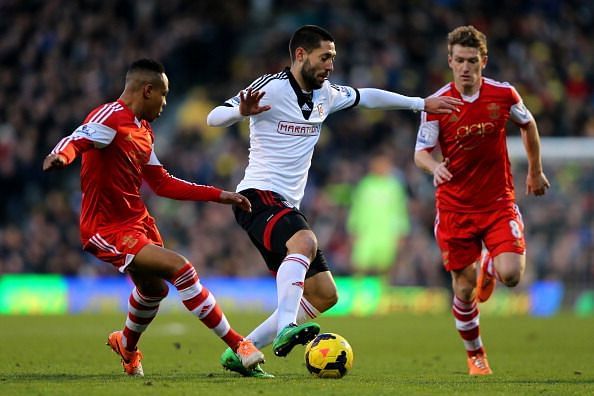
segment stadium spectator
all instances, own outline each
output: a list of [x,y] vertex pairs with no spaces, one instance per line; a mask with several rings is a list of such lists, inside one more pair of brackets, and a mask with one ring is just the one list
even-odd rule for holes
[[[418,167],[432,174],[436,191],[435,237],[441,251],[444,267],[451,273],[454,296],[452,311],[456,321],[456,327],[463,341],[468,357],[467,362],[470,375],[485,375],[492,374],[479,332],[479,315],[478,302],[485,302],[492,294],[496,280],[510,287],[516,286],[522,277],[525,266],[525,242],[523,221],[515,200],[514,188],[506,144],[506,124],[509,119],[519,126],[528,160],[528,172],[526,180],[526,194],[543,195],[550,185],[543,171],[540,153],[540,141],[536,123],[517,92],[511,85],[483,77],[482,72],[487,65],[488,53],[486,36],[472,26],[461,26],[448,33],[448,61],[454,80],[437,91],[433,96],[450,96],[462,99],[464,103],[460,112],[450,115],[434,115],[422,113],[415,151],[415,162]],[[476,265],[479,267],[478,281]]]
[[[299,24],[316,23],[329,27],[342,44],[333,79],[337,84],[347,80],[354,86],[375,86],[392,91],[428,93],[442,86],[448,77],[444,51],[432,49],[452,27],[471,22],[490,36],[490,75],[498,81],[513,81],[538,122],[541,136],[594,136],[594,23],[594,2],[583,0],[535,2],[502,1],[494,2],[411,0],[388,2],[346,0],[326,8],[327,1],[312,0],[263,2],[257,1],[194,2],[182,1],[101,1],[34,0],[0,1],[0,273],[34,272],[73,275],[114,275],[115,271],[79,249],[77,222],[80,198],[76,165],[56,176],[41,177],[39,161],[65,131],[72,131],[88,111],[107,97],[118,97],[122,71],[129,62],[142,55],[164,60],[169,71],[175,73],[167,116],[157,121],[160,156],[174,174],[233,189],[246,162],[247,132],[244,123],[214,137],[205,125],[188,128],[183,120],[176,124],[175,110],[185,93],[199,85],[207,94],[206,103],[223,101],[228,93],[243,88],[253,75],[275,72],[285,63],[286,39]],[[350,273],[343,201],[337,200],[335,186],[347,193],[380,137],[399,130],[388,143],[400,153],[396,158],[411,192],[411,237],[406,240],[391,280],[393,284],[443,286],[446,278],[434,270],[439,255],[432,238],[432,189],[430,181],[413,165],[407,148],[413,145],[417,118],[406,112],[357,112],[342,112],[329,119],[324,128],[340,133],[324,133],[314,153],[324,161],[313,161],[302,207],[326,251],[330,267],[342,275]],[[525,205],[523,196],[517,198],[529,227],[526,236],[529,246],[526,279],[558,278],[572,285],[572,290],[591,287],[594,276],[592,190],[592,167],[586,160],[544,164],[555,188],[537,205]],[[223,205],[210,206],[205,214],[201,205],[158,199],[146,188],[143,195],[167,238],[166,242],[201,267],[201,275],[257,276],[266,274],[265,267],[251,264],[262,260]],[[568,235],[578,235],[576,245],[581,249],[563,257]],[[58,199],[63,201],[62,222],[55,223],[51,207]],[[563,208],[571,207],[581,221],[567,223]],[[343,187],[335,185],[338,175],[346,175]],[[523,182],[523,169],[517,168],[516,181]],[[58,245],[47,244],[45,230]],[[40,223],[45,232],[31,232]],[[46,196],[60,196],[48,202]]]

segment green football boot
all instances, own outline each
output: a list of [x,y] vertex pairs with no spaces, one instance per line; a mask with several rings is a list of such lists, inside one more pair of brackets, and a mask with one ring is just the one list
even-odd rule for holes
[[281,357],[287,356],[294,346],[299,345],[306,345],[309,341],[313,340],[320,331],[320,326],[316,323],[310,322],[299,325],[291,324],[285,327],[276,337],[273,342],[272,347],[275,355]]
[[246,369],[242,364],[239,358],[233,351],[231,348],[227,348],[223,353],[220,358],[220,362],[225,369],[236,372],[240,374],[245,377],[264,378],[274,378],[274,375],[270,374],[266,372],[261,368],[259,364],[251,369]]

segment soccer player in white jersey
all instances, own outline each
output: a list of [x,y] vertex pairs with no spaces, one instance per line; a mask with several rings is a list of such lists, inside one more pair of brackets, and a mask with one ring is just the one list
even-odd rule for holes
[[[434,113],[452,113],[462,101],[449,97],[437,97],[431,98],[409,97],[378,89],[369,88],[359,89],[333,84],[328,80],[336,54],[334,39],[327,31],[317,26],[307,25],[296,30],[289,43],[291,66],[276,74],[265,75],[257,79],[244,90],[211,111],[206,120],[210,126],[226,127],[250,117],[250,147],[249,162],[243,179],[235,190],[248,197],[252,205],[252,213],[234,210],[237,222],[245,229],[253,243],[260,251],[269,269],[276,273],[277,310],[246,337],[259,347],[271,344],[276,356],[286,356],[296,344],[305,344],[317,335],[320,329],[318,324],[309,321],[333,306],[338,298],[335,284],[315,235],[299,208],[304,192],[315,144],[318,140],[324,120],[332,113],[357,106],[380,109],[404,109]],[[221,364],[228,369],[249,377],[272,377],[258,366],[252,369],[244,369],[231,349],[227,349],[221,357]]]

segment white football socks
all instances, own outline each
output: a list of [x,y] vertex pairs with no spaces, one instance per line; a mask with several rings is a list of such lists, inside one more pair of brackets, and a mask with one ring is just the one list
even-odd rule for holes
[[310,261],[306,256],[299,254],[288,254],[278,269],[276,277],[277,293],[277,308],[278,312],[277,327],[277,333],[290,324],[296,322],[297,313],[300,305],[299,302],[303,294],[305,275],[310,265]]
[[[272,343],[277,334],[277,330],[278,308],[270,316],[248,335],[245,337],[252,341],[257,348],[262,348]],[[308,301],[302,297],[300,302],[296,320],[296,324],[301,324],[311,320],[319,316],[320,312]]]

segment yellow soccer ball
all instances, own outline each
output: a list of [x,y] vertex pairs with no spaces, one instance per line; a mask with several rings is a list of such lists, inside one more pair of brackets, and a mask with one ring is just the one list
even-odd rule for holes
[[345,338],[335,333],[321,333],[309,343],[307,345],[305,351],[305,363],[309,372],[315,376],[322,378],[341,378],[351,370],[353,363],[353,352],[351,346]]

